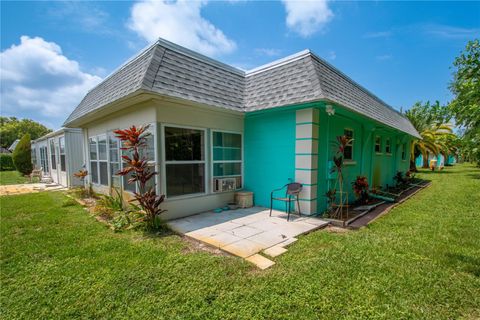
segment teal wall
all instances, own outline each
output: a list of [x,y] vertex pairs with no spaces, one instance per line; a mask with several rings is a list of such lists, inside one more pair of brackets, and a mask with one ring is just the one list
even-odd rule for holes
[[[366,176],[371,186],[385,186],[394,184],[393,177],[397,171],[407,172],[409,168],[409,154],[411,137],[406,134],[382,125],[339,106],[335,106],[335,115],[329,117],[321,104],[320,109],[319,143],[317,212],[323,212],[327,206],[325,194],[328,190],[335,187],[336,176],[329,173],[332,158],[336,150],[334,143],[337,136],[344,134],[344,129],[350,129],[354,131],[353,154],[353,160],[345,162],[344,171],[344,191],[349,192],[349,200],[354,202],[355,196],[351,184],[359,174]],[[381,137],[381,151],[377,154],[374,148],[376,135]],[[387,139],[390,139],[391,151],[389,155],[385,149]],[[405,160],[402,159],[402,146],[404,142],[406,155]]]
[[[270,207],[270,193],[273,189],[281,187],[295,178],[295,141],[296,117],[295,110],[280,110],[276,109],[273,111],[257,112],[246,114],[244,132],[244,188],[254,192],[255,204],[261,206]],[[277,209],[284,210],[285,208],[281,202],[276,202],[273,206]]]
[[[344,171],[344,189],[349,192],[350,201],[354,201],[355,197],[351,185],[358,175],[366,175],[371,186],[384,186],[394,184],[393,177],[397,171],[406,172],[409,168],[410,145],[412,138],[408,135],[380,124],[365,117],[352,112],[340,106],[335,106],[335,115],[331,116],[326,115],[324,102],[318,102],[294,107],[269,109],[270,110],[247,113],[245,118],[244,149],[244,188],[253,191],[256,205],[270,207],[270,191],[282,186],[295,178],[296,110],[304,108],[317,108],[319,112],[318,156],[317,191],[317,212],[322,213],[326,208],[327,204],[325,194],[327,190],[334,187],[335,179],[329,172],[329,164],[336,149],[333,143],[338,135],[343,135],[345,127],[354,131],[353,160],[346,163]],[[377,154],[374,150],[374,140],[377,135],[381,137],[381,151]],[[387,137],[391,143],[391,153],[387,154],[385,150]],[[284,204],[279,202],[274,204],[274,209],[285,210]],[[402,160],[402,143],[406,144],[406,159]]]

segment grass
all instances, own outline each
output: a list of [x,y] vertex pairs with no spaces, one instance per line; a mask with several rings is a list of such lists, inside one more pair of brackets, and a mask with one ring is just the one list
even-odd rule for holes
[[0,185],[4,185],[21,184],[25,183],[30,182],[29,178],[24,177],[24,176],[17,171],[0,171]]
[[433,181],[432,185],[369,226],[359,231],[340,234],[320,231],[302,237],[283,255],[275,259],[277,265],[265,271],[260,271],[241,259],[196,251],[178,236],[149,237],[137,232],[113,233],[91,217],[78,205],[62,207],[65,196],[57,192],[1,197],[1,318],[9,319],[47,318],[52,319],[77,318],[250,319],[380,319],[413,318],[427,319],[480,318],[480,211],[480,170],[468,165],[459,165],[438,173],[423,172],[421,176]]

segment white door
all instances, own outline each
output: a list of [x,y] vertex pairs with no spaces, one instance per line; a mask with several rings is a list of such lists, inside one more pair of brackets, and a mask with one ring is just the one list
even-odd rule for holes
[[58,164],[58,155],[56,146],[55,139],[51,138],[48,142],[50,161],[50,168],[51,176],[52,180],[56,183],[59,183],[58,173],[59,169]]
[[60,166],[59,177],[59,184],[64,185],[62,186],[67,186],[67,178],[66,173],[67,169],[66,167],[67,163],[66,163],[65,142],[65,137],[61,136],[58,140],[59,168]]

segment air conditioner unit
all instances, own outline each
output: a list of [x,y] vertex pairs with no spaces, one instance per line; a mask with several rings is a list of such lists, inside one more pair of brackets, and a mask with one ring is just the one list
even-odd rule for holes
[[215,178],[213,181],[213,191],[216,192],[221,192],[232,191],[236,190],[236,178]]

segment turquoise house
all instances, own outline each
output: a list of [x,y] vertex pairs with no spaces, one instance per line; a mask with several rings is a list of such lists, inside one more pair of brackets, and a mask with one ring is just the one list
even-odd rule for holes
[[[410,143],[420,136],[407,118],[343,73],[310,51],[306,50],[249,71],[243,71],[164,40],[160,39],[123,65],[90,91],[65,121],[64,126],[83,129],[84,161],[90,173],[87,182],[98,192],[109,193],[114,188],[122,190],[127,197],[136,188],[115,174],[121,166],[119,142],[112,131],[134,125],[151,124],[147,156],[150,164],[158,173],[155,183],[158,192],[166,195],[164,206],[168,220],[220,207],[232,201],[237,190],[249,190],[253,192],[256,205],[269,207],[270,191],[292,181],[303,183],[299,210],[304,214],[318,214],[326,208],[325,192],[334,186],[335,178],[330,172],[334,150],[332,143],[340,135],[349,135],[354,141],[347,146],[345,154],[345,187],[352,197],[351,182],[359,175],[365,175],[372,186],[391,186],[396,171],[408,171]],[[276,208],[284,209],[280,202]]]
[[[445,159],[445,156],[441,154],[436,155],[430,154],[428,154],[428,161],[429,163],[431,159],[436,159],[437,161],[437,165],[439,166],[452,165],[456,163],[456,158],[452,155],[448,155]],[[417,167],[422,167],[423,165],[423,155],[420,154],[415,160],[415,163]]]

